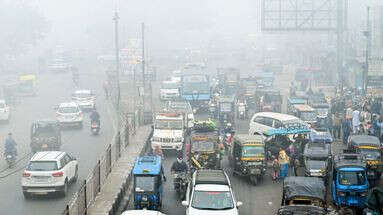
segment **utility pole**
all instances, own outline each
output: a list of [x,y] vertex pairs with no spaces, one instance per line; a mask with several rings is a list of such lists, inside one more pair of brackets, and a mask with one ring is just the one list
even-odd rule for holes
[[343,96],[344,80],[343,70],[344,50],[343,48],[344,44],[343,31],[344,23],[343,18],[344,20],[343,9],[343,0],[338,0],[337,3],[337,70],[339,78],[338,79],[340,86],[340,91]]
[[370,29],[370,8],[371,7],[367,6],[367,21],[366,19],[367,25],[366,23],[367,28],[365,32],[364,31],[364,35],[366,38],[365,63],[365,67],[363,73],[363,89],[365,93],[367,93],[368,81],[368,80],[369,60],[370,49],[371,48],[370,39],[371,34]]
[[[119,116],[120,116],[120,68],[119,49],[119,41],[118,32],[119,34],[118,27],[118,23],[119,17],[117,12],[116,10],[113,18],[115,26],[115,47],[116,73],[117,95],[116,108],[118,115]],[[120,118],[118,116],[118,131],[120,128],[120,123],[121,125]]]
[[142,95],[143,101],[143,112],[145,112],[145,84],[146,86],[145,81],[145,34],[144,36],[145,30],[145,25],[143,22],[141,26],[142,30],[142,70],[143,92],[143,97]]

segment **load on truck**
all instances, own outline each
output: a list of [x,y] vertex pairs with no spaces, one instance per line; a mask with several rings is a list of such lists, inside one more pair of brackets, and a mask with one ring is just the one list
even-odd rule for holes
[[153,128],[154,128],[153,136],[151,140],[151,145],[154,150],[158,146],[163,150],[178,150],[176,151],[182,150],[184,141],[185,127],[184,120],[184,116],[182,113],[168,112],[162,112],[155,115]]

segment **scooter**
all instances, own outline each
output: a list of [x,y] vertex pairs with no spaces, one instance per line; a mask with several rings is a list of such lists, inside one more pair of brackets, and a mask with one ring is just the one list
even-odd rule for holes
[[16,161],[16,156],[14,154],[10,153],[8,154],[6,154],[5,158],[9,168],[11,168],[15,165]]
[[186,194],[187,184],[187,178],[186,173],[182,172],[172,172],[173,174],[173,180],[174,188],[178,195],[181,200],[184,200]]
[[92,121],[91,124],[91,131],[93,135],[98,135],[100,130],[100,123],[96,121]]

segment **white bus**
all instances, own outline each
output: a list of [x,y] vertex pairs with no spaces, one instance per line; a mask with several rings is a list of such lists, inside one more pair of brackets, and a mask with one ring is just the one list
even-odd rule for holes
[[260,112],[255,114],[254,114],[250,121],[249,128],[249,134],[252,135],[265,135],[268,130],[275,128],[285,128],[290,126],[291,125],[296,125],[298,124],[303,126],[306,124],[303,122],[298,118],[294,116],[290,115],[272,112]]

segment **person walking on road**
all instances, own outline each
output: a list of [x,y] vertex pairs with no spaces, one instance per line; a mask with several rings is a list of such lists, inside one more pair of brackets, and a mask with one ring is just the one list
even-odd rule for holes
[[359,133],[360,125],[361,125],[360,118],[360,111],[355,108],[355,109],[352,113],[352,130],[353,134],[355,134]]
[[341,119],[339,115],[339,113],[335,113],[334,115],[333,124],[334,124],[333,129],[333,135],[335,139],[340,139],[341,135]]
[[348,138],[350,136],[352,128],[352,124],[350,119],[349,119],[345,116],[343,121],[342,124],[343,141],[343,144],[347,144]]
[[289,166],[289,158],[287,154],[283,148],[280,148],[278,160],[279,160],[281,167],[280,178],[283,179],[288,176]]

